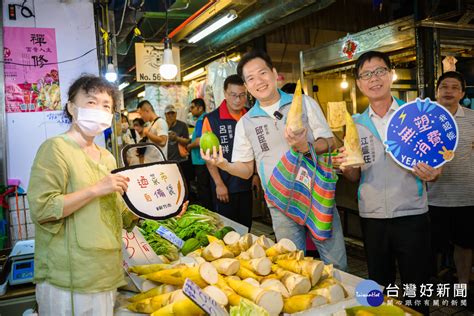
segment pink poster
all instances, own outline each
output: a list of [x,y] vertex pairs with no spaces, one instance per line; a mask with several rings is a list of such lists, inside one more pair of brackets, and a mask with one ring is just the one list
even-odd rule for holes
[[4,60],[6,112],[32,112],[61,110],[60,94],[56,44],[55,29],[51,28],[38,28],[4,27]]

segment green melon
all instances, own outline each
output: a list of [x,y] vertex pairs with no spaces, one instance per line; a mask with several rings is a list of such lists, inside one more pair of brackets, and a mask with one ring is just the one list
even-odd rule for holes
[[201,136],[200,141],[200,146],[204,153],[206,153],[207,149],[209,149],[211,154],[212,154],[214,145],[215,147],[218,152],[220,143],[218,138],[214,133],[210,132],[206,132]]

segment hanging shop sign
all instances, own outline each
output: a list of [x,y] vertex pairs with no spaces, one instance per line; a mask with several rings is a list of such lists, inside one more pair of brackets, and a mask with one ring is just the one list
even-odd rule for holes
[[62,110],[60,98],[59,75],[57,61],[57,56],[55,28],[34,28],[12,27],[4,27],[4,61],[5,95],[5,104],[7,113],[18,112],[34,112]]
[[171,79],[164,79],[160,74],[159,69],[163,62],[164,48],[164,43],[136,43],[135,46],[136,72],[136,82],[146,82],[150,83],[155,82],[181,82],[180,69],[180,52],[179,47],[173,46],[172,49],[173,62],[177,67],[177,74],[175,78]]
[[419,162],[423,162],[435,168],[441,166],[445,163],[453,159],[458,142],[458,128],[455,120],[451,113],[442,106],[428,98],[423,100],[417,98],[415,101],[405,104],[395,111],[389,120],[386,131],[386,140],[385,142],[386,150],[398,165],[410,170]]

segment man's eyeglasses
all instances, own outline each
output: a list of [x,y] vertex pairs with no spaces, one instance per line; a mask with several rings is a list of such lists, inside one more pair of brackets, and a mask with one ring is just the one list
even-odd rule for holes
[[385,75],[389,72],[389,69],[385,67],[379,67],[373,71],[369,71],[359,74],[358,78],[363,80],[367,80],[371,79],[374,74],[377,77],[381,77]]
[[244,99],[248,96],[247,95],[246,93],[238,94],[239,95],[232,93],[230,93],[229,96],[233,99]]

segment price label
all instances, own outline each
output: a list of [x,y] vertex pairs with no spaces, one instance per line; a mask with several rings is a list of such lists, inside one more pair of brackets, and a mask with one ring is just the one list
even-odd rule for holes
[[183,288],[183,293],[209,315],[212,316],[229,316],[228,312],[221,306],[212,298],[207,294],[201,290],[202,289],[189,279],[186,279]]
[[157,235],[158,234],[165,239],[169,241],[180,249],[181,249],[184,243],[184,241],[177,236],[171,231],[166,228],[167,227],[161,226],[156,230]]

